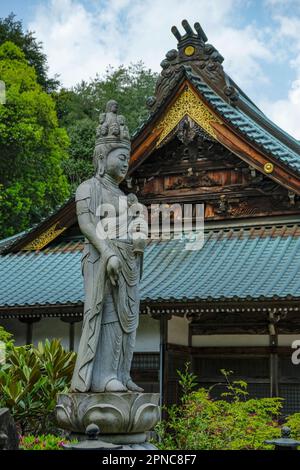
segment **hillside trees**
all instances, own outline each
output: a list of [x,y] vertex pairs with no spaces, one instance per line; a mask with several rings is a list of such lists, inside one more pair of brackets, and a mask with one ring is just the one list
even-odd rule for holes
[[62,164],[67,158],[67,152],[69,141],[66,131],[59,127],[54,101],[50,95],[45,92],[37,80],[37,75],[34,67],[29,65],[24,53],[13,43],[8,41],[0,45],[0,80],[5,81],[6,91],[6,104],[0,105],[0,231],[1,237],[9,236],[25,229],[38,222],[59,204],[61,204],[69,194],[69,186],[63,171]]

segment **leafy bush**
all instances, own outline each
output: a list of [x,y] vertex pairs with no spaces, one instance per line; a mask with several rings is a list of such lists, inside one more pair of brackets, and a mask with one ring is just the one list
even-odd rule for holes
[[230,372],[222,371],[227,381],[227,389],[220,400],[213,400],[210,396],[210,390],[202,388],[194,392],[197,378],[186,369],[185,373],[180,373],[180,384],[183,390],[183,395],[179,405],[174,405],[168,408],[168,417],[166,421],[159,423],[156,429],[161,440],[158,448],[173,450],[195,450],[199,449],[206,450],[269,449],[273,448],[264,444],[265,440],[280,436],[280,429],[278,423],[278,419],[282,405],[280,398],[248,399],[247,384],[242,381],[235,381],[231,383],[229,379]]
[[300,413],[295,413],[287,417],[285,425],[291,429],[291,437],[297,440],[300,440]]
[[14,344],[13,335],[5,330],[1,325],[0,328],[0,342],[4,343],[6,350],[11,350]]
[[34,434],[49,432],[55,430],[55,422],[54,411],[56,403],[56,395],[67,391],[71,380],[75,358],[75,352],[65,352],[59,340],[46,340],[44,344],[40,343],[37,348],[30,345],[19,347],[12,346],[8,351],[5,364],[0,367],[0,406],[9,408],[22,434],[30,432]]
[[69,442],[76,443],[76,440],[69,441],[53,435],[47,434],[48,435],[32,436],[34,435],[20,436],[20,449],[23,450],[64,450],[63,445],[69,443]]

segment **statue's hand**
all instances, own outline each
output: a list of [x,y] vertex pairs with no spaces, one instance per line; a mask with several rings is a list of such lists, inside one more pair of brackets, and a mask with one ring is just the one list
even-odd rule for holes
[[121,263],[120,259],[116,256],[115,255],[110,258],[109,259],[107,265],[107,272],[111,282],[113,286],[116,286],[118,282],[119,278],[119,274],[121,270]]

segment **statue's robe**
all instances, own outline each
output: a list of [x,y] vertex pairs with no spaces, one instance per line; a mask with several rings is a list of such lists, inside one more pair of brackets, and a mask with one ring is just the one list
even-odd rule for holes
[[[94,367],[96,362],[100,364],[99,359],[95,362],[95,356],[99,354],[99,341],[101,341],[101,329],[103,329],[103,323],[112,321],[116,325],[121,328],[122,336],[130,339],[127,343],[131,343],[130,351],[123,350],[115,360],[119,361],[119,369],[130,367],[139,317],[139,290],[138,290],[140,267],[133,250],[133,244],[129,241],[114,239],[105,241],[109,248],[100,255],[97,249],[86,239],[82,259],[82,271],[84,278],[85,299],[83,324],[77,359],[71,385],[72,391],[86,392],[90,390],[95,374]],[[84,208],[81,209],[81,213],[88,212],[95,228],[100,221],[99,208],[101,204],[111,202],[107,200],[110,188],[106,188],[100,178],[93,177],[80,185],[76,192],[76,202],[84,200]],[[113,253],[119,257],[122,267],[117,286],[112,286],[107,276],[107,262]],[[103,353],[107,359],[116,355],[116,344],[106,344]],[[126,370],[126,377],[129,378],[129,370]]]

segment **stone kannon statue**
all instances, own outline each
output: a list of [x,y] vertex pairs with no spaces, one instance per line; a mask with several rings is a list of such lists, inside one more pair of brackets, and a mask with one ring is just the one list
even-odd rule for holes
[[[141,239],[133,239],[126,230],[132,219],[127,217],[126,228],[123,221],[125,212],[130,204],[138,202],[134,194],[127,196],[120,190],[119,185],[124,179],[127,173],[130,154],[130,139],[128,130],[123,116],[118,115],[118,104],[112,100],[107,103],[106,112],[100,115],[100,124],[98,128],[94,156],[95,176],[81,184],[76,191],[76,206],[79,225],[85,239],[82,266],[85,293],[84,316],[81,339],[71,387],[71,392],[144,392],[131,378],[130,372],[139,317],[139,285],[143,246]],[[100,235],[105,233],[105,219],[102,208],[109,204],[113,206],[116,212],[116,236],[106,238]]]

